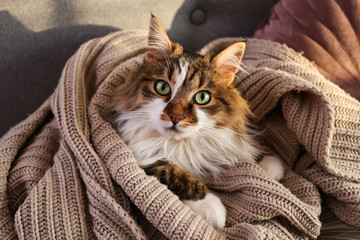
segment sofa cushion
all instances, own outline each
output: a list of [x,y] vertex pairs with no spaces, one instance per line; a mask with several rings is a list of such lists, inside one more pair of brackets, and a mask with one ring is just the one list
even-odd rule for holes
[[282,0],[273,7],[269,18],[256,30],[255,37],[284,43],[298,51],[302,51],[306,57],[315,63],[320,72],[333,82],[337,84],[351,95],[360,101],[360,47],[359,43],[360,23],[358,16],[360,15],[360,2],[356,0],[338,0],[334,1],[312,0],[302,1]]
[[161,0],[138,0],[134,1],[122,0],[108,0],[104,1],[90,0],[76,0],[60,1],[56,0],[28,1],[0,1],[0,72],[1,76],[0,89],[0,137],[12,126],[23,119],[36,109],[54,90],[66,61],[79,47],[83,43],[92,38],[99,37],[118,30],[135,29],[149,29],[150,11],[157,16],[167,31],[171,39],[182,44],[189,50],[198,50],[206,43],[221,36],[251,36],[259,24],[277,0],[244,0],[240,1],[228,0],[219,1],[197,0],[172,0],[165,3]]

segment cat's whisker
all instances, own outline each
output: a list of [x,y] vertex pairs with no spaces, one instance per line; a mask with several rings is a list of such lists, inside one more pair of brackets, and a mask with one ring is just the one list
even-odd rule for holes
[[257,130],[255,126],[252,126],[252,124],[249,124],[248,128],[250,132],[257,132],[253,134],[249,134],[249,136],[260,136],[264,134],[264,133],[268,128],[268,126],[267,126],[260,131],[261,130]]
[[236,82],[236,84],[237,82],[236,87],[239,85],[243,85],[242,86],[243,91],[242,92],[246,100],[248,98],[247,94],[248,94],[247,88],[245,86],[244,82],[241,80],[239,75],[245,73],[246,77],[250,76],[250,73],[248,72],[242,67],[241,66],[245,66],[246,68],[246,65],[242,63],[240,65],[239,71],[240,70],[235,76]]
[[243,66],[247,67],[246,66],[244,63],[240,63],[240,65],[239,70],[244,73],[246,73],[247,77],[248,76],[251,74],[249,72],[245,70],[242,66]]
[[139,125],[140,127],[144,126],[142,125],[146,123],[149,121],[145,119],[143,120],[136,119],[136,120],[135,122],[133,117],[120,117],[116,119],[115,122],[117,124],[120,126],[127,123],[128,121],[132,121],[131,125]]
[[[225,132],[216,131],[215,129],[211,128],[207,128],[207,132],[209,132],[213,135],[218,138],[221,138],[224,133]],[[228,143],[232,146],[230,147],[236,147],[236,144],[234,143],[238,142],[242,142],[238,140],[240,139],[233,139],[236,141],[231,141]],[[233,131],[230,129],[225,129],[225,131],[228,131],[233,134]]]
[[138,110],[134,111],[126,110],[127,111],[122,111],[122,113],[118,116],[130,114],[131,112],[131,115],[141,116],[144,115],[144,116],[150,113],[147,111]]
[[[216,128],[224,130],[230,131],[232,134],[237,135],[241,137],[251,137],[260,136],[265,130],[265,129],[261,131],[258,131],[260,132],[254,130],[255,134],[249,134],[236,132],[236,131],[230,128],[220,126],[216,126]],[[211,131],[214,129],[210,128],[212,129],[206,129]]]
[[159,65],[161,67],[165,69],[166,68],[167,68],[165,65],[160,62],[156,61],[154,61],[154,63]]

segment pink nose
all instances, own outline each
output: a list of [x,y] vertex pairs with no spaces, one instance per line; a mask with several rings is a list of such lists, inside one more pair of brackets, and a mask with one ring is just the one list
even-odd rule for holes
[[179,122],[183,119],[185,118],[185,116],[181,114],[169,113],[168,114],[173,124],[177,124]]

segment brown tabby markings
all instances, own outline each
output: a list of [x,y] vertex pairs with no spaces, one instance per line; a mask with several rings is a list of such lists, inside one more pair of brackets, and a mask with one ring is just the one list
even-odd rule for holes
[[[175,78],[180,70],[179,66],[184,64],[186,60],[191,62],[183,84],[177,92],[176,96],[169,102],[162,115],[160,120],[167,121],[171,121],[168,112],[181,114],[186,117],[180,123],[182,127],[187,127],[187,125],[197,125],[196,108],[201,108],[209,114],[216,122],[218,127],[227,127],[232,126],[235,131],[241,134],[245,132],[245,120],[250,111],[246,102],[240,95],[240,93],[233,86],[233,82],[226,82],[223,78],[214,68],[211,55],[201,56],[196,56],[185,53],[184,54],[180,45],[174,44],[175,49],[169,57],[169,68],[167,68],[166,59],[159,59],[155,61],[151,59],[145,58],[144,63],[141,67],[131,74],[132,76],[127,79],[127,83],[119,85],[116,96],[128,96],[120,101],[114,101],[115,105],[115,109],[120,110],[124,109],[133,110],[140,108],[141,106],[155,98],[160,97],[166,102],[170,100],[170,96],[161,96],[156,93],[154,89],[154,85],[155,81],[160,79],[168,82],[173,92],[175,84]],[[203,106],[194,104],[192,98],[200,90],[206,90],[210,92],[212,99],[209,104]]]
[[163,161],[159,161],[152,165],[145,168],[145,172],[149,175],[152,175],[158,178],[161,183],[167,185],[168,188],[182,200],[199,200],[204,198],[209,191],[205,184],[201,180],[196,178],[179,167],[173,164]]
[[[152,17],[149,36],[149,49],[145,55],[143,64],[129,75],[125,83],[120,85],[116,90],[115,96],[112,107],[116,112],[137,110],[150,101],[160,98],[167,104],[160,117],[164,121],[171,121],[169,113],[173,113],[185,117],[178,123],[179,127],[185,128],[198,125],[198,117],[196,113],[196,108],[201,108],[211,119],[216,121],[216,128],[228,127],[240,134],[245,133],[246,115],[251,114],[247,104],[235,87],[233,81],[237,68],[228,65],[219,67],[217,60],[214,56],[209,54],[205,56],[184,52],[182,46],[169,40],[164,30],[157,19]],[[149,174],[155,176],[181,199],[198,200],[204,198],[209,191],[203,182],[176,165],[163,161],[159,161],[146,167],[145,171]],[[171,94],[166,96],[160,96],[153,87],[158,80],[166,81],[171,86]],[[211,95],[211,101],[205,105],[194,104],[193,96],[200,91],[208,91]],[[180,71],[186,71],[185,78],[179,88],[175,89],[177,76],[183,72]],[[186,63],[190,64],[185,68]]]

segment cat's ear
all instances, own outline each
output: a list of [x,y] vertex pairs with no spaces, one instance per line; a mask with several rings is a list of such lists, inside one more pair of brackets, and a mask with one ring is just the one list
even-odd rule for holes
[[216,72],[220,73],[222,79],[229,83],[232,83],[238,70],[241,69],[240,64],[244,54],[246,43],[244,42],[238,42],[231,45],[217,55],[212,61],[214,65]]
[[172,44],[159,20],[153,15],[151,16],[150,25],[148,39],[148,50],[146,56],[149,59],[157,59],[164,58],[165,53],[166,54],[170,54],[172,50]]

